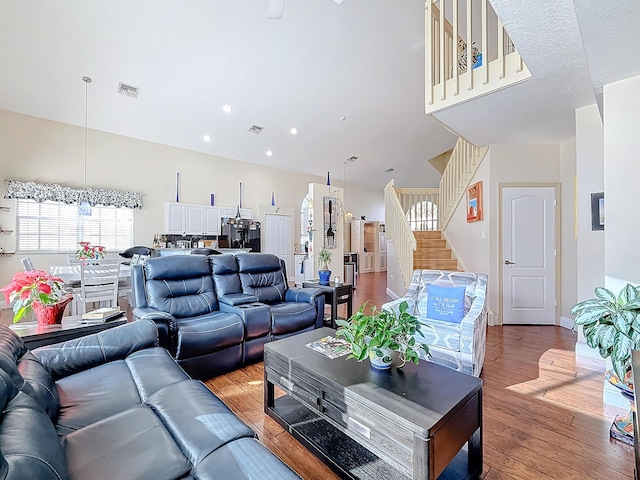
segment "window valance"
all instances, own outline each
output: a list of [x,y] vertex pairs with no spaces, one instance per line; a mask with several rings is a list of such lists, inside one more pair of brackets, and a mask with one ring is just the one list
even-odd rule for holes
[[7,189],[4,198],[32,199],[37,202],[52,201],[63,202],[69,204],[78,203],[80,194],[85,191],[84,199],[88,201],[92,206],[98,205],[133,208],[142,208],[142,194],[133,192],[96,188],[75,188],[63,186],[56,184],[43,184],[30,181],[28,182],[23,182],[12,180],[7,180]]

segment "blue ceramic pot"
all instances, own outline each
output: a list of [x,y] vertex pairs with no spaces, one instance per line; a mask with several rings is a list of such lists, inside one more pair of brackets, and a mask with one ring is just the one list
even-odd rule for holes
[[331,271],[329,270],[320,270],[319,272],[318,270],[319,280],[319,284],[322,285],[329,285],[330,283]]

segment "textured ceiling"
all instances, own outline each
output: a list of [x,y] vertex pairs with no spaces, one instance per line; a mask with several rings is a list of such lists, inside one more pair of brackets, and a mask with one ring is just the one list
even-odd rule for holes
[[[348,166],[348,180],[380,188],[392,177],[399,186],[436,186],[440,174],[427,161],[452,147],[456,138],[440,121],[476,144],[527,142],[536,143],[560,142],[574,135],[574,108],[593,103],[600,85],[640,73],[640,63],[629,60],[638,41],[639,7],[637,1],[603,3],[589,0],[567,1],[492,0],[495,9],[522,54],[534,78],[520,84],[438,113],[436,118],[424,115],[424,3],[420,0],[345,0],[340,6],[330,0],[299,0],[287,2],[282,20],[267,20],[268,0],[112,1],[61,0],[53,3],[4,0],[0,3],[0,108],[76,125],[84,125],[84,74],[94,78],[89,90],[89,124],[90,128],[230,158],[325,176],[328,170],[340,180],[345,160],[353,155],[361,158]],[[119,81],[140,87],[138,100],[116,94]],[[253,123],[265,128],[258,137],[246,132]],[[234,107],[229,115],[221,110],[225,103]],[[214,138],[209,144],[201,139],[205,133]],[[289,132],[293,126],[300,132],[294,137]],[[391,175],[383,171],[395,167]]]

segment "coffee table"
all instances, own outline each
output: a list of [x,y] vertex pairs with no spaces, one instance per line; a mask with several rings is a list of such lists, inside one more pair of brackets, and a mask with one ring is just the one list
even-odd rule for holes
[[71,316],[63,317],[61,324],[45,326],[38,325],[37,322],[20,322],[9,327],[20,337],[21,337],[27,349],[33,349],[42,346],[74,339],[83,336],[95,333],[127,323],[127,318],[124,315],[99,323],[80,324],[81,316]]
[[[424,360],[419,365],[409,364],[399,370],[395,364],[389,371],[376,371],[368,363],[342,357],[333,359],[304,346],[310,342],[334,334],[334,330],[325,327],[266,344],[264,348],[264,410],[342,478],[403,479],[420,480],[478,478],[482,471],[482,383],[479,379]],[[275,385],[285,391],[286,395],[275,398]]]
[[338,284],[332,282],[328,285],[321,285],[318,280],[308,280],[303,282],[302,287],[304,288],[308,287],[320,289],[325,297],[325,303],[331,307],[330,327],[336,328],[335,320],[337,319],[337,306],[340,304],[347,303],[347,319],[351,317],[353,308],[352,304],[353,294],[353,288],[351,284],[340,283]]

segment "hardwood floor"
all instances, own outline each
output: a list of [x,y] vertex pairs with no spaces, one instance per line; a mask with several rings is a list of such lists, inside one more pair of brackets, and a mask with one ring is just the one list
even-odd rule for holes
[[[575,334],[561,327],[505,326],[488,328],[487,353],[483,371],[484,467],[483,479],[490,480],[577,479],[633,479],[633,448],[608,438],[611,421],[620,410],[602,405],[603,373],[577,366],[574,352]],[[261,441],[306,480],[335,479],[335,474],[263,412],[263,371],[261,362],[210,380],[205,384],[257,432]],[[359,275],[353,310],[367,301],[370,306],[385,304],[386,273],[372,273]]]
[[[486,358],[483,371],[484,470],[483,478],[487,480],[584,479],[632,479],[634,459],[633,448],[609,439],[609,428],[614,415],[623,411],[602,405],[603,373],[577,365],[574,351],[575,335],[565,328],[542,326],[488,327]],[[204,382],[241,418],[257,432],[261,441],[306,480],[337,479],[332,472],[263,412],[263,370],[260,362]],[[387,302],[385,273],[360,274],[354,300],[354,310],[367,301],[369,307]],[[0,323],[11,323],[11,311],[4,309]],[[339,315],[346,316],[346,305],[339,305]]]

